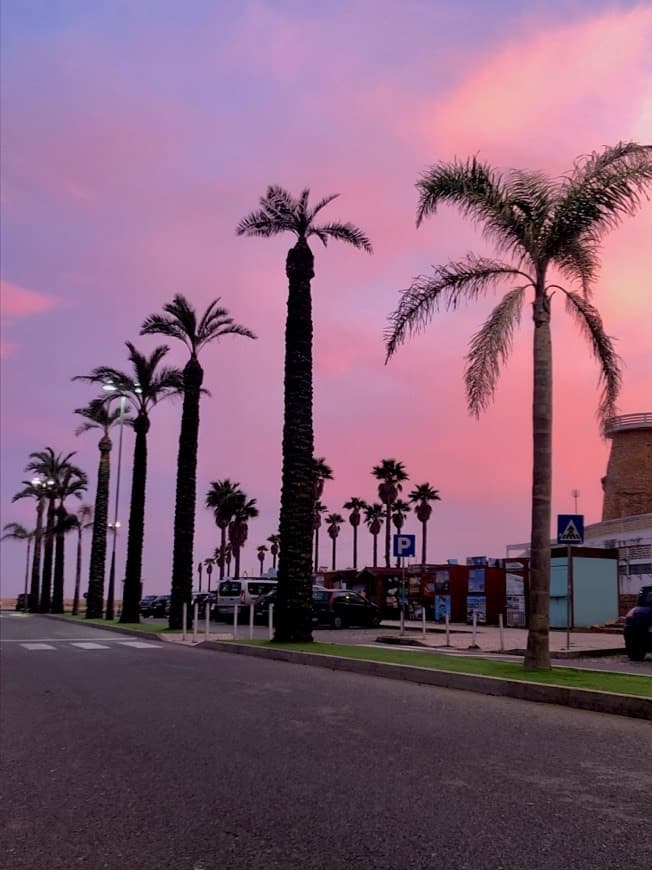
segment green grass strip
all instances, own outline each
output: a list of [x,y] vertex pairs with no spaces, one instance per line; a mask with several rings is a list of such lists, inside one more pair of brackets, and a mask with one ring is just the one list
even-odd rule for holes
[[468,656],[456,656],[425,652],[412,652],[338,644],[327,644],[321,643],[284,645],[268,641],[236,641],[241,644],[250,644],[269,648],[311,653],[323,655],[374,661],[460,673],[478,675],[543,684],[601,691],[645,697],[652,697],[652,677],[631,675],[605,671],[588,670],[575,668],[555,668],[550,671],[526,671],[521,664],[516,662],[496,661]]
[[72,614],[63,614],[68,619],[89,625],[108,626],[114,626],[127,629],[131,629],[151,633],[180,633],[180,630],[171,630],[168,628],[164,628],[159,624],[145,622],[133,623],[121,623],[117,620],[107,620],[102,618],[92,619],[87,619],[82,615],[73,616]]

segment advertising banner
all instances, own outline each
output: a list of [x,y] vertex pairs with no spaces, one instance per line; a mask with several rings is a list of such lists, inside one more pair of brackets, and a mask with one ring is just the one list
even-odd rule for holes
[[451,616],[451,599],[450,595],[437,595],[435,598],[435,620],[438,622],[444,622],[447,613],[450,621]]
[[467,598],[467,622],[473,622],[473,612],[477,613],[477,620],[478,624],[482,623],[486,623],[486,596],[473,596],[469,595]]
[[485,592],[485,568],[474,568],[469,570],[468,577],[468,593],[473,595],[482,594]]

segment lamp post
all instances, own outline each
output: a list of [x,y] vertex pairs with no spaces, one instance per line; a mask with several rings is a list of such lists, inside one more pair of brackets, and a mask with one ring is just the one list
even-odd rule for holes
[[574,501],[574,513],[577,514],[578,508],[578,499],[580,495],[580,491],[577,489],[573,489],[571,492],[571,496],[573,497]]
[[203,563],[199,562],[197,566],[198,576],[198,592],[201,593],[202,589],[202,575]]
[[[112,529],[112,549],[105,617],[108,621],[114,619],[115,580],[115,560],[116,554],[117,532],[120,527],[120,523],[118,519],[121,468],[124,416],[126,400],[125,393],[120,393],[120,414],[118,460],[116,480],[114,520],[108,523],[108,528]],[[104,391],[113,392],[118,389],[111,381],[103,386]]]

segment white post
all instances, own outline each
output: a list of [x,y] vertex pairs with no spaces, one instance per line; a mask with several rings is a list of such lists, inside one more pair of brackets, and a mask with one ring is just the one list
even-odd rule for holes
[[182,641],[186,641],[187,627],[187,603],[183,601],[182,610]]
[[239,608],[237,603],[234,608],[233,634],[233,639],[237,641],[238,631],[238,614]]
[[252,640],[254,636],[254,603],[252,602],[250,603],[249,624],[249,639]]
[[205,635],[207,641],[210,635],[210,609],[209,602],[207,599],[206,603],[205,614]]
[[445,621],[446,643],[446,647],[450,646],[449,635],[449,616],[447,610],[446,610],[444,616],[445,614]]
[[424,638],[426,635],[426,608],[424,604],[422,607],[422,631]]
[[500,651],[504,653],[504,645],[503,622],[503,617],[502,612],[499,616],[499,625],[500,647]]
[[400,636],[402,637],[404,634],[404,608],[402,603],[401,601],[400,618]]
[[194,605],[193,622],[193,643],[197,643],[198,614],[198,604],[196,601]]
[[273,616],[274,604],[270,602],[269,609],[269,624],[268,628],[269,634],[269,640],[273,640]]
[[473,627],[472,636],[472,646],[474,647],[476,646],[477,624],[477,611],[473,609],[473,618],[472,623]]

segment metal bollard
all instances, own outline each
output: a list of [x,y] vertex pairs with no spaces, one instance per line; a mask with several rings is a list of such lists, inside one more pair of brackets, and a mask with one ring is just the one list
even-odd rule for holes
[[422,608],[422,631],[424,638],[426,635],[426,609],[425,604]]
[[254,603],[250,603],[249,626],[249,639],[252,640],[254,636]]
[[206,604],[205,615],[205,635],[207,641],[210,635],[210,610],[209,603],[207,600]]
[[503,623],[503,617],[502,612],[499,616],[499,625],[500,647],[500,651],[504,653],[504,646]]
[[269,623],[268,627],[269,635],[269,640],[273,640],[273,616],[274,604],[270,602],[269,609]]
[[235,604],[234,610],[233,633],[233,639],[237,641],[238,635],[238,616],[239,606]]
[[193,643],[197,643],[198,616],[198,604],[196,601],[194,605],[193,620]]
[[445,613],[445,622],[446,642],[446,646],[449,647],[450,646],[449,631],[449,616],[447,610]]
[[475,649],[476,645],[477,625],[477,611],[473,609],[472,628],[473,626],[472,635],[472,645]]
[[182,606],[182,641],[186,641],[187,637],[186,638],[187,632],[187,604],[185,601]]

